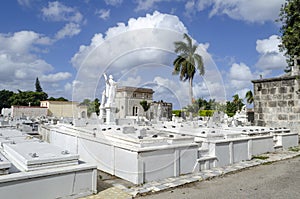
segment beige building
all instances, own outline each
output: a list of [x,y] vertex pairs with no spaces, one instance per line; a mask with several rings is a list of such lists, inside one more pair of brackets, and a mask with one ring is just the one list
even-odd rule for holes
[[11,117],[16,118],[26,118],[24,117],[34,118],[43,116],[47,116],[47,108],[35,106],[11,106]]
[[[153,95],[154,91],[148,88],[126,87],[121,87],[117,89],[115,101],[117,109],[116,118],[128,118],[138,116],[145,117],[148,119],[153,120],[157,119],[162,120],[166,120],[171,119],[172,115],[172,103],[162,102],[164,101],[154,102],[153,99]],[[148,111],[145,114],[143,107],[139,103],[144,100],[145,100],[151,105]]]
[[127,87],[121,87],[117,89],[115,101],[117,109],[117,112],[116,117],[119,118],[124,118],[132,116],[144,116],[144,111],[141,105],[140,104],[141,101],[145,100],[149,103],[153,102],[153,95],[154,91],[151,89],[147,88]]
[[79,103],[78,102],[66,101],[51,101],[47,100],[45,101],[41,101],[40,103],[40,107],[48,108],[46,109],[48,110],[47,115],[50,116],[59,118],[63,117],[70,118],[87,118],[87,106],[83,105],[79,105]]

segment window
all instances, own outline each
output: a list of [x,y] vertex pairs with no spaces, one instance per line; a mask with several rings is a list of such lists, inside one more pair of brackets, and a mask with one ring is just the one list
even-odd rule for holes
[[132,114],[133,116],[137,116],[138,112],[138,107],[134,106],[133,105]]

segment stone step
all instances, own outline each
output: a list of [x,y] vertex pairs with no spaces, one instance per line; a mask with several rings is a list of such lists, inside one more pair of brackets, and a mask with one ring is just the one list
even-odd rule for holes
[[281,145],[275,145],[274,147],[275,151],[282,150],[283,148],[283,146]]
[[197,161],[199,165],[199,171],[206,170],[210,169],[215,167],[215,161],[218,159],[214,156],[204,156],[199,158],[198,157]]
[[213,160],[217,159],[217,157],[215,156],[203,156],[197,159],[198,163],[200,161]]

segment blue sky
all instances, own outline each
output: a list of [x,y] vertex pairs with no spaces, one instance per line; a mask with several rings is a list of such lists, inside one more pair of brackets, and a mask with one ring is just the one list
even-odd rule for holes
[[260,75],[264,77],[271,77],[281,75],[286,65],[284,56],[278,49],[280,24],[276,23],[280,7],[284,0],[172,0],[74,0],[56,1],[34,0],[3,0],[0,9],[0,89],[17,90],[34,90],[35,77],[39,77],[43,89],[51,96],[58,97],[62,96],[72,100],[80,101],[84,98],[101,98],[101,92],[104,86],[103,72],[113,75],[120,86],[133,86],[150,87],[155,90],[154,100],[173,101],[175,108],[188,104],[188,86],[186,82],[179,82],[179,76],[172,76],[172,62],[176,56],[173,52],[174,48],[173,42],[182,39],[183,32],[189,34],[199,46],[198,53],[203,57],[206,70],[205,76],[201,77],[196,73],[193,90],[195,97],[214,98],[218,100],[231,99],[232,95],[238,93],[243,98],[246,91],[252,88],[251,79],[258,79]]

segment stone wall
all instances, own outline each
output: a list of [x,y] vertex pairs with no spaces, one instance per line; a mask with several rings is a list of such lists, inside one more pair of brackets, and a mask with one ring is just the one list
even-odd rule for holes
[[299,87],[300,81],[299,76],[283,76],[283,77],[255,80],[252,81],[254,85],[254,114],[255,119],[254,123],[259,126],[280,127],[285,127],[289,128],[294,132],[300,133],[300,92]]
[[47,115],[50,116],[60,118],[62,117],[67,118],[87,118],[87,106],[83,105],[79,105],[79,103],[78,102],[70,101],[51,101],[47,100],[45,101],[41,101],[40,106],[46,108],[47,108],[48,112]]
[[11,116],[15,118],[20,118],[25,117],[34,118],[43,116],[47,116],[47,108],[39,107],[20,106],[12,106],[12,111]]

